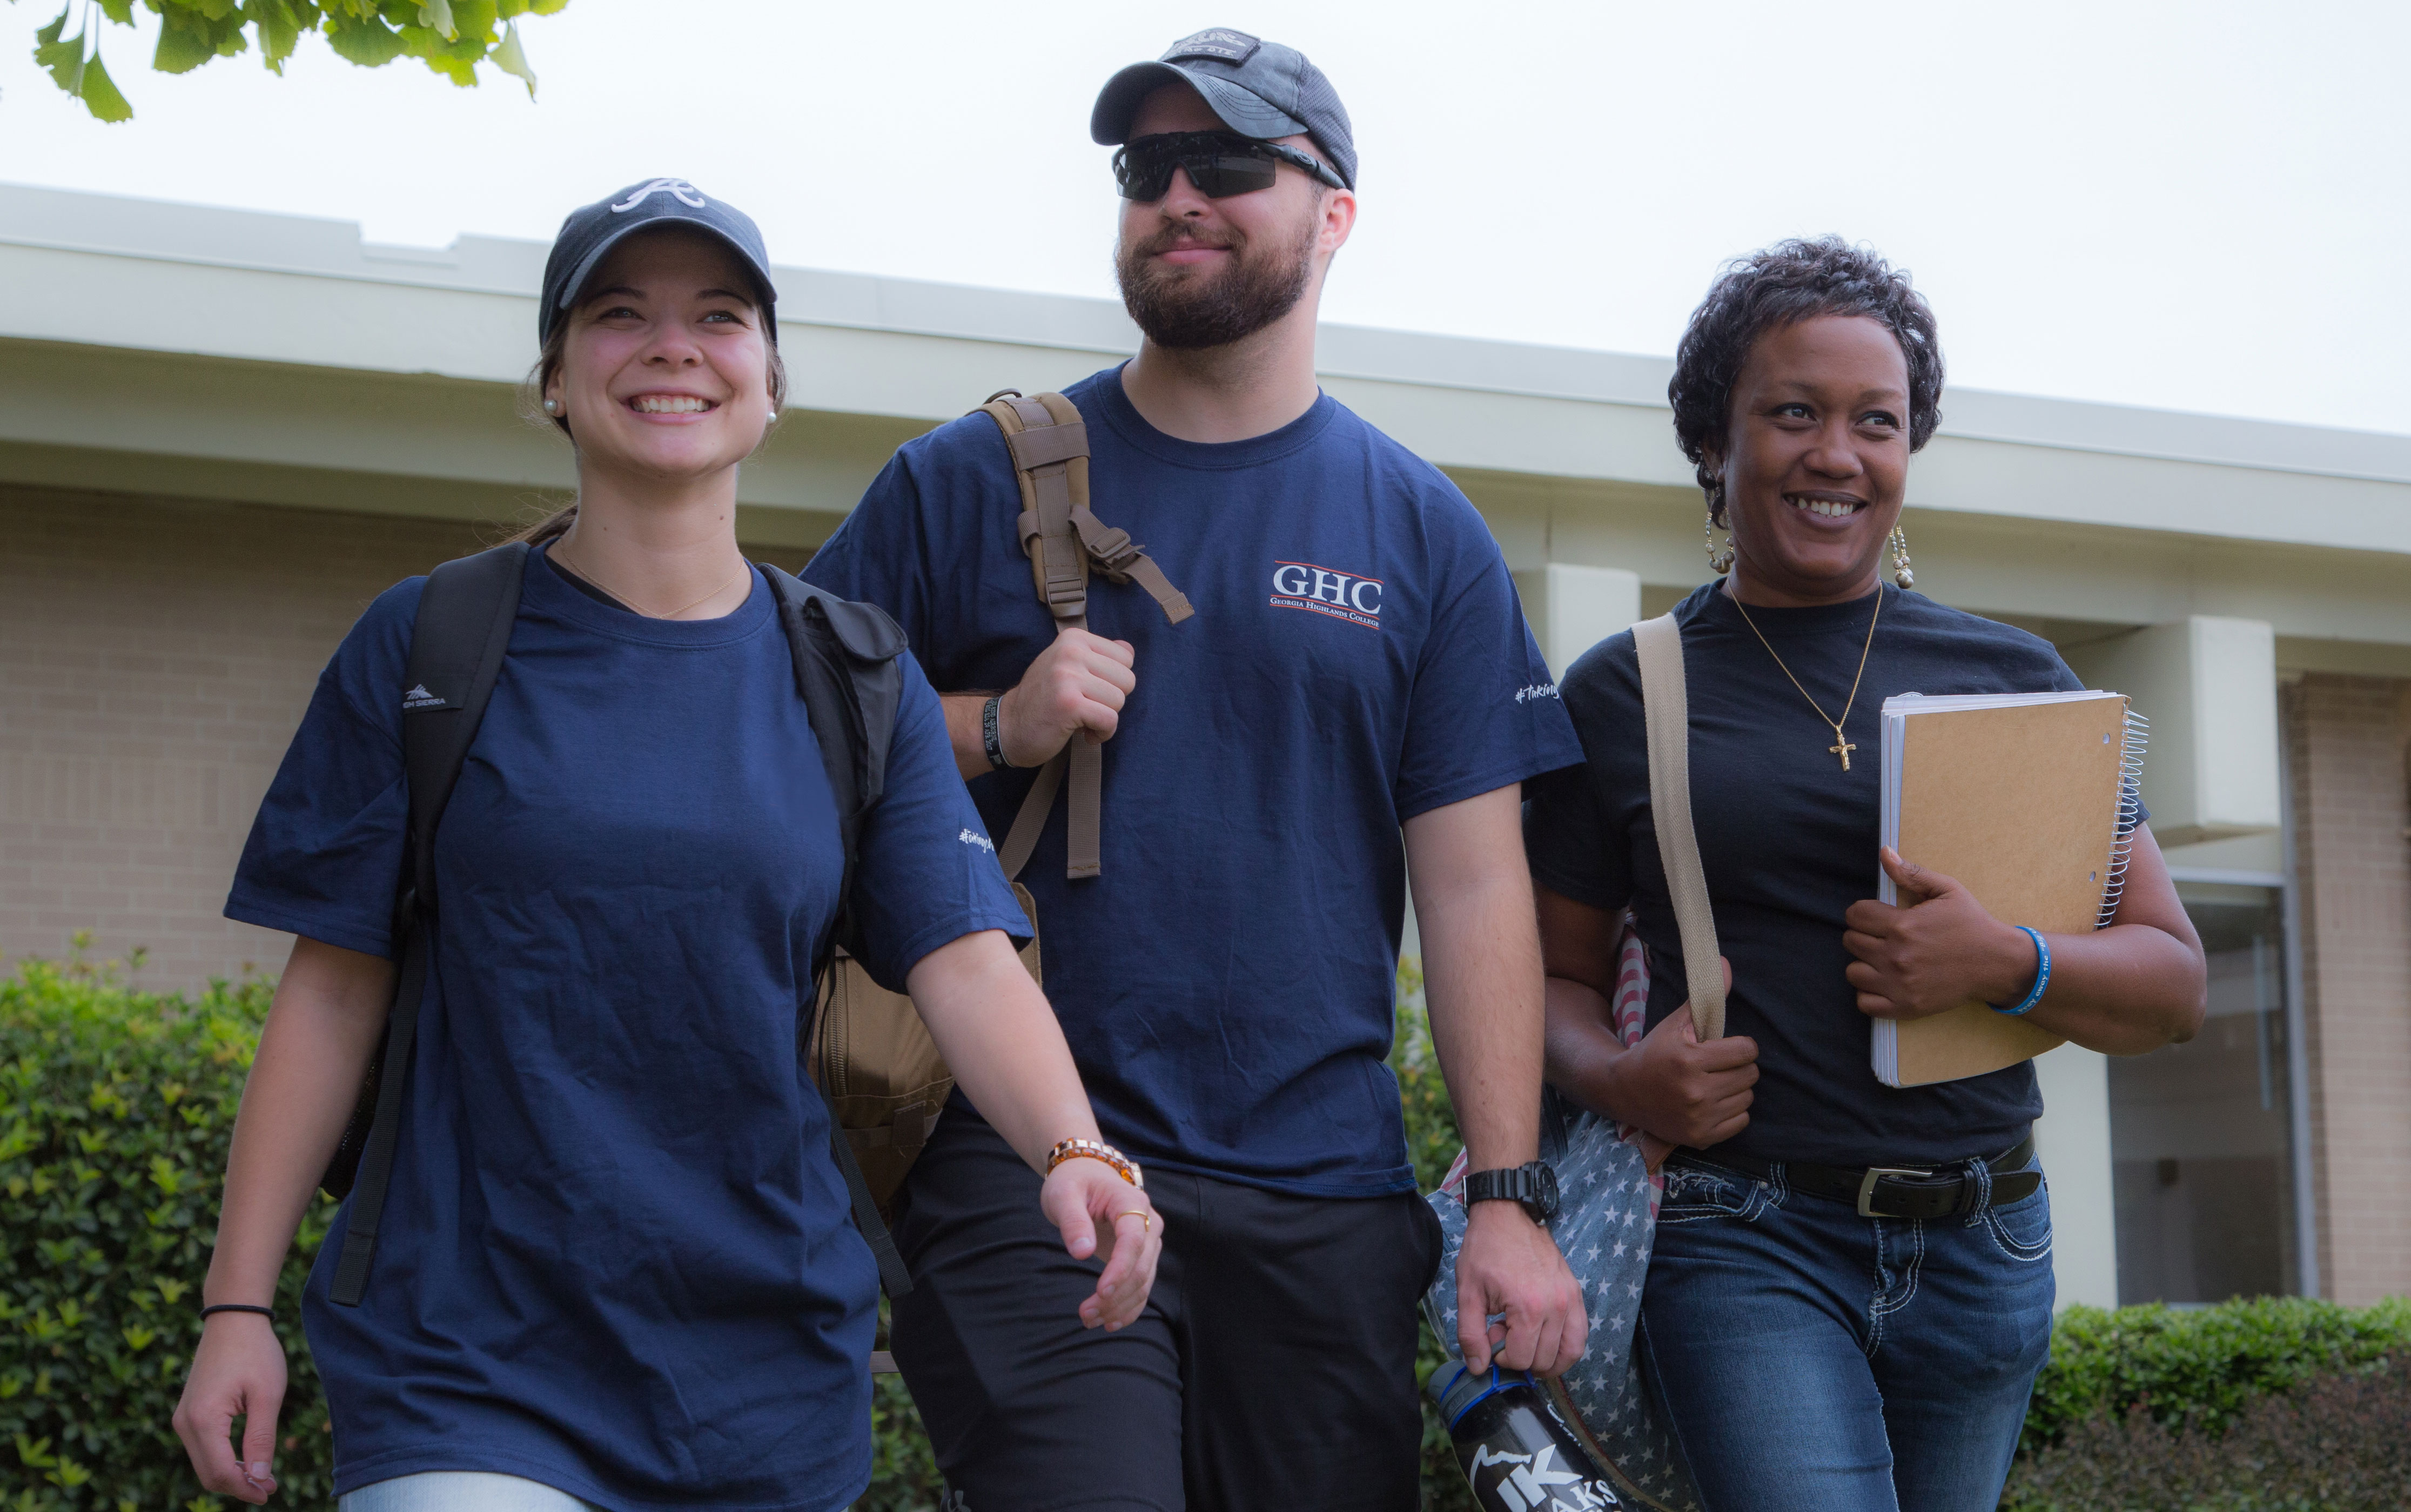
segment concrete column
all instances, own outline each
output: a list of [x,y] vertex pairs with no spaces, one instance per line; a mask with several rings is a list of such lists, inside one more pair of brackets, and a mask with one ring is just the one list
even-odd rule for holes
[[1641,582],[1636,572],[1553,562],[1542,568],[1512,574],[1527,618],[1554,678],[1561,678],[1571,663],[1599,641],[1624,631],[1641,618]]
[[2058,1305],[2116,1306],[2118,1300],[2114,1196],[2106,1057],[2068,1043],[2038,1058],[2035,1064],[2046,1112],[2036,1127],[2038,1149],[2047,1175],[2053,1223],[2053,1262]]
[[2092,687],[2126,693],[2134,709],[2151,721],[2141,789],[2156,839],[2165,847],[2275,833],[2281,826],[2273,629],[2264,621],[2198,616],[2069,649],[2069,663]]

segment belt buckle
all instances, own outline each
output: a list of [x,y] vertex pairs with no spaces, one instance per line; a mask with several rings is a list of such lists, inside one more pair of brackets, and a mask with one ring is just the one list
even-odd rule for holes
[[1865,1170],[1859,1189],[1857,1203],[1858,1215],[1873,1218],[1889,1216],[1873,1211],[1872,1202],[1878,1182],[1884,1177],[1924,1178],[1934,1174],[1930,1170],[1915,1169],[1869,1167]]

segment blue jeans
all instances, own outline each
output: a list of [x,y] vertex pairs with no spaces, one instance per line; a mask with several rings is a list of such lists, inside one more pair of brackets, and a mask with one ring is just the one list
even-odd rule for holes
[[601,1512],[600,1508],[548,1485],[517,1476],[493,1473],[451,1471],[411,1474],[361,1487],[339,1498],[339,1512]]
[[2007,1476],[2035,1378],[2047,1358],[2054,1293],[2048,1190],[1967,1216],[1925,1220],[1860,1217],[1848,1203],[1788,1189],[1779,1165],[1762,1181],[1722,1169],[1671,1165],[1643,1304],[1643,1362],[1711,1512],[1993,1512]]

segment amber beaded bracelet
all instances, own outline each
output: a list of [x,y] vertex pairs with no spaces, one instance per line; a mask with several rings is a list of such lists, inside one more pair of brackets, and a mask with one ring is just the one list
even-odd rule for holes
[[1139,1168],[1116,1149],[1098,1141],[1075,1138],[1059,1141],[1050,1149],[1045,1170],[1049,1175],[1058,1166],[1072,1158],[1091,1158],[1107,1164],[1133,1187],[1144,1189],[1144,1179]]

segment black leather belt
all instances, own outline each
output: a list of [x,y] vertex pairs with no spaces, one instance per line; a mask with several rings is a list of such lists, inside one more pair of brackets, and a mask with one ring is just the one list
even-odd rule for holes
[[[1964,1168],[1896,1167],[1841,1168],[1804,1162],[1781,1163],[1781,1184],[1792,1190],[1853,1204],[1861,1216],[1925,1219],[1965,1215],[1977,1211],[1981,1185],[1967,1174]],[[2041,1173],[2023,1170],[2035,1154],[2031,1134],[2013,1148],[1984,1162],[1992,1173],[1989,1206],[2013,1203],[2032,1194],[2041,1183]],[[1775,1179],[1775,1165],[1736,1154],[1710,1155],[1683,1146],[1668,1156],[1671,1162],[1692,1167],[1733,1171],[1761,1180]]]

